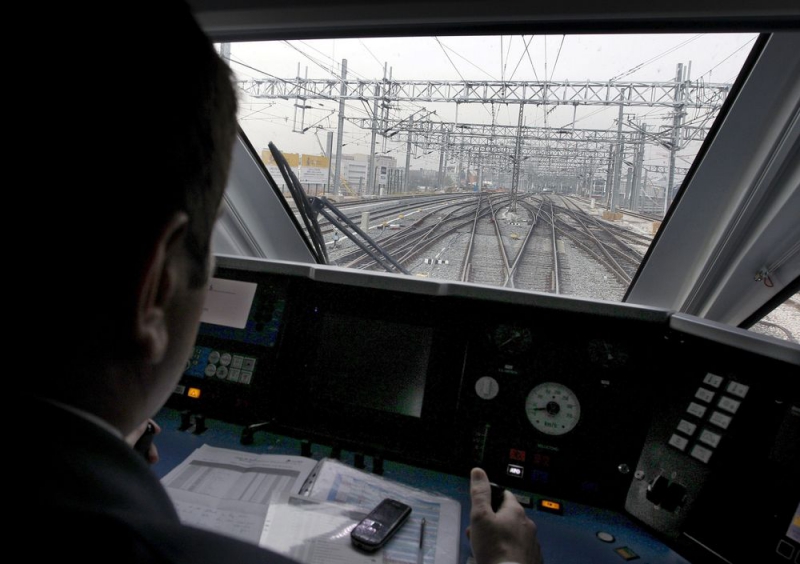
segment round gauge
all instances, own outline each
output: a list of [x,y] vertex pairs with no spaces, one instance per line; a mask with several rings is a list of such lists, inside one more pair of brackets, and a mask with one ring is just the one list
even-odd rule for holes
[[499,389],[499,384],[495,378],[488,376],[483,376],[476,381],[475,388],[476,393],[479,397],[486,400],[490,400],[497,396]]
[[563,384],[551,382],[546,382],[538,385],[531,390],[526,399],[525,408],[528,419],[535,429],[549,435],[561,435],[569,432],[578,424],[580,417],[580,404],[577,397],[572,390]]
[[500,325],[494,331],[492,338],[494,344],[498,351],[502,353],[517,354],[527,351],[532,346],[533,338],[530,329],[506,325]]

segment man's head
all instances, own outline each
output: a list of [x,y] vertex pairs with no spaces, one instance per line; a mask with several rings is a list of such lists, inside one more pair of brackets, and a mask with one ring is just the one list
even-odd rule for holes
[[43,267],[30,267],[29,274],[52,279],[53,296],[44,299],[41,313],[54,321],[55,354],[42,377],[24,384],[27,391],[63,401],[102,416],[125,431],[153,413],[167,398],[184,365],[196,332],[210,268],[210,238],[227,178],[236,127],[236,99],[230,73],[183,3],[170,1],[141,2],[118,14],[109,14],[103,23],[71,10],[46,37],[55,61],[51,74],[64,87],[55,111],[34,123],[48,128],[43,134],[61,140],[44,157],[44,163],[55,172],[44,187],[42,228],[50,237],[50,252]]

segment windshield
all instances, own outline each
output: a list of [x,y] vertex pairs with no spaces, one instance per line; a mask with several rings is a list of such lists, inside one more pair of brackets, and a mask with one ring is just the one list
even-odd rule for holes
[[332,203],[385,253],[369,253],[353,239],[362,237],[335,214],[319,215],[319,230],[300,220],[306,231],[317,231],[329,264],[345,267],[403,272],[413,276],[453,280],[620,302],[754,44],[756,34],[592,35],[362,38],[222,44],[240,88],[240,125],[294,210],[291,192],[268,146],[274,142],[307,194]]

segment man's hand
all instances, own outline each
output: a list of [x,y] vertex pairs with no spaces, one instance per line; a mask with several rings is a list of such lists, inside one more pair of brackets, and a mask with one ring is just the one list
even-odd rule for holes
[[[148,419],[141,424],[138,428],[129,434],[126,438],[126,442],[132,447],[136,448],[137,442],[141,441],[148,430],[148,426],[152,426],[152,431],[150,439],[161,432],[160,426],[153,419]],[[154,443],[149,442],[145,455],[146,460],[150,465],[154,464],[159,461],[158,451]]]
[[524,510],[512,493],[506,490],[502,504],[496,514],[491,507],[491,486],[486,474],[481,468],[474,468],[471,473],[471,504],[470,525],[467,531],[476,564],[497,564],[503,562],[513,562],[519,564],[543,564],[538,538],[536,526],[526,515]]

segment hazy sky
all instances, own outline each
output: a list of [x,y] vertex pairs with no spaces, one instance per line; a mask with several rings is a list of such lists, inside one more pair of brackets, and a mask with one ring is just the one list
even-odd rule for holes
[[[291,80],[298,75],[314,78],[330,78],[339,74],[342,59],[348,60],[348,78],[371,80],[384,78],[384,63],[390,67],[393,80],[537,80],[574,81],[667,82],[674,79],[677,64],[691,65],[691,80],[702,80],[708,83],[729,83],[735,79],[756,38],[754,34],[660,34],[656,35],[617,35],[438,37],[319,40],[231,44],[232,68],[240,79],[277,77]],[[317,131],[323,146],[327,131],[336,131],[338,104],[332,101],[312,101],[316,109],[306,111],[304,126],[314,128],[303,134],[293,132],[294,101],[254,99],[242,95],[240,116],[242,125],[255,148],[262,149],[272,140],[282,151],[315,154],[322,152],[313,132]],[[569,126],[575,116],[577,128],[616,129],[617,107],[579,106],[575,111],[572,106],[525,107],[526,125],[558,127]],[[460,104],[458,122],[517,124],[518,106],[479,104]],[[392,110],[392,117],[402,119],[423,108],[437,113],[431,118],[438,121],[455,121],[455,104],[403,103]],[[369,151],[370,132],[348,125],[345,129],[345,153]],[[654,129],[668,123],[669,108],[637,108],[629,110]],[[377,145],[404,164],[406,143],[388,141]],[[371,109],[366,103],[347,102],[346,115],[354,117],[371,117]],[[414,159],[413,167],[438,168],[438,154]],[[687,166],[697,147],[688,147],[678,165]],[[663,156],[654,148],[647,157],[652,161],[663,161]],[[703,113],[690,111],[687,120]]]

